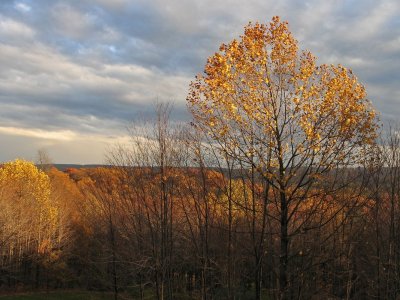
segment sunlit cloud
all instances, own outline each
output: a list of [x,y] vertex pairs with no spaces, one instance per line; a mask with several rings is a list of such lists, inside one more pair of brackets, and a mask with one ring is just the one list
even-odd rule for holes
[[24,3],[20,2],[16,2],[14,6],[16,10],[17,10],[21,12],[26,13],[31,11],[31,7],[28,5]]
[[35,34],[34,30],[28,26],[22,23],[6,17],[0,14],[0,36],[13,38],[17,37],[29,39],[33,38]]
[[76,138],[76,134],[71,131],[67,130],[55,131],[50,131],[38,129],[30,129],[10,127],[0,127],[0,133],[11,135],[31,137],[34,138],[54,140],[65,141],[70,141],[75,139]]

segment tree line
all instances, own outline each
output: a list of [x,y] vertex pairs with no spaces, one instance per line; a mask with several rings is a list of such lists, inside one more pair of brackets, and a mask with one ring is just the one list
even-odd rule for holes
[[[281,206],[280,191],[251,169],[242,167],[230,157],[221,155],[200,139],[199,134],[166,126],[162,117],[149,134],[155,134],[154,138],[143,143],[143,138],[133,137],[135,144],[133,148],[118,148],[109,156],[115,166],[86,169],[69,169],[64,172],[49,167],[42,171],[32,163],[18,160],[4,164],[0,170],[1,211],[1,288],[10,290],[33,289],[79,288],[112,292],[116,298],[155,299],[279,299],[283,293],[289,299],[333,298],[344,299],[397,299],[399,291],[399,227],[399,172],[400,163],[398,134],[393,130],[375,150],[368,163],[352,168],[341,168],[329,172],[315,187],[311,188],[307,197],[299,197],[288,205],[288,250],[281,248]],[[280,282],[282,251],[287,255],[286,273],[287,283],[283,292]]]

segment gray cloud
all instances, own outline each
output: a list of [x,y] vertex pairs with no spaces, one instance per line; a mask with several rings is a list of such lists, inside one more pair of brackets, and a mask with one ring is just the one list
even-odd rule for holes
[[[287,20],[300,45],[317,55],[319,63],[340,63],[352,69],[366,86],[371,100],[385,118],[398,119],[400,112],[400,92],[396,89],[400,78],[400,3],[396,0],[375,1],[371,0],[303,1],[290,0],[278,1],[252,0],[248,1],[228,0],[223,1],[147,0],[82,0],[78,1],[28,0],[2,0],[0,7],[0,140],[8,145],[0,153],[0,161],[12,158],[13,149],[20,149],[25,142],[23,157],[47,144],[57,156],[55,160],[72,162],[74,154],[77,162],[91,157],[100,160],[104,146],[125,135],[124,126],[137,116],[150,115],[155,101],[175,101],[173,119],[187,121],[189,116],[185,109],[185,99],[189,82],[198,73],[202,72],[207,57],[214,53],[222,42],[228,42],[242,34],[243,28],[249,21],[269,22],[273,15],[278,15]],[[43,131],[66,137],[71,140],[50,139]],[[80,142],[86,146],[75,146]]]

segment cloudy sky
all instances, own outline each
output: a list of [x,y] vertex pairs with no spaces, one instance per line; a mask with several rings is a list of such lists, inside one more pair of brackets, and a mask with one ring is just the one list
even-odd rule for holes
[[45,0],[0,0],[0,162],[19,157],[34,158],[38,149],[45,149],[56,163],[102,163],[107,148],[126,139],[126,127],[131,121],[151,114],[155,101],[171,101],[175,103],[174,120],[185,122],[189,120],[185,102],[189,82],[202,71],[207,57],[214,53],[222,42],[226,43],[242,34],[243,28],[249,21],[269,22],[275,14],[288,21],[291,29],[303,49],[308,49],[316,55],[319,63],[340,63],[352,69],[367,88],[368,96],[380,113],[382,119],[400,119],[400,0],[334,0],[330,1],[268,0],[192,0],[76,0],[67,1]]

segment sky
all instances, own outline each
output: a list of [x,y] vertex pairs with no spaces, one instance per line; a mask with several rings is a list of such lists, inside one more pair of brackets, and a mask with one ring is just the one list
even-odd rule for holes
[[333,0],[329,1],[271,0],[195,0],[74,0],[68,1],[46,0],[0,0],[0,162],[18,158],[33,159],[39,149],[45,150],[55,163],[104,164],[106,152],[116,144],[126,142],[128,138],[127,126],[138,119],[150,117],[153,113],[155,102],[174,102],[173,122],[190,122],[190,116],[186,109],[186,97],[190,81],[203,70],[208,57],[217,51],[220,45],[240,36],[249,21],[268,23],[275,14],[289,22],[289,27],[302,49],[310,50],[318,59],[318,63],[340,64],[352,69],[362,83],[366,86],[368,97],[379,112],[382,120],[398,120],[400,115],[400,0]]

